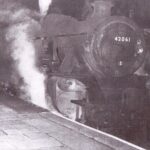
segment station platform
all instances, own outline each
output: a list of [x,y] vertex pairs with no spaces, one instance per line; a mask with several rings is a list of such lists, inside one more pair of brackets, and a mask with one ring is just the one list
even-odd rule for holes
[[60,116],[55,115],[48,111],[18,99],[4,95],[0,95],[0,150],[144,150],[144,149],[113,136],[97,130],[91,128],[76,122],[70,120]]

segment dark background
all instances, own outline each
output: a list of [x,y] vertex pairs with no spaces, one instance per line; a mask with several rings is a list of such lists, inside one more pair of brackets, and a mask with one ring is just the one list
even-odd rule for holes
[[[123,15],[127,16],[129,15],[129,11],[131,8],[134,12],[134,18],[138,23],[139,24],[145,27],[149,27],[150,25],[150,1],[148,0],[108,0],[115,4],[114,10],[115,9],[113,13],[115,12],[116,13],[119,15]],[[50,8],[49,13],[52,12],[61,13],[63,14],[72,16],[78,19],[79,20],[81,20],[81,15],[85,8],[85,3],[89,1],[95,1],[93,0],[53,0]],[[38,0],[17,0],[19,1],[28,7],[32,9],[39,10],[38,5]]]

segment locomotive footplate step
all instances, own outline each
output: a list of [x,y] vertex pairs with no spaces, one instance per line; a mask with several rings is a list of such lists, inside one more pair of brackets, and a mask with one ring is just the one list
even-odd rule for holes
[[0,149],[5,150],[64,150],[113,150],[117,149],[128,150],[143,150],[139,147],[117,138],[100,131],[91,128],[81,124],[59,116],[57,116],[43,109],[14,98],[15,97],[2,96],[1,94],[0,99]]

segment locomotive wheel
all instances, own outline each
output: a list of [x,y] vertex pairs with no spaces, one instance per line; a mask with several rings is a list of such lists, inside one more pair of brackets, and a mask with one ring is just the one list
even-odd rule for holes
[[146,52],[145,48],[145,44],[144,40],[143,33],[135,23],[131,20],[125,17],[109,17],[105,19],[94,29],[93,33],[88,35],[88,39],[87,39],[85,48],[84,59],[89,68],[95,73],[99,76],[103,74],[103,75],[108,76],[119,77],[127,75],[132,74],[140,67],[144,60]]

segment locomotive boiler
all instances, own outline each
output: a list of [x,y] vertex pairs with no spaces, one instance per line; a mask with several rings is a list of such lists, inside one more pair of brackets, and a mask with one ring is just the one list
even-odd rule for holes
[[[148,90],[146,86],[148,82],[149,78],[148,74],[143,71],[147,53],[145,43],[145,39],[143,31],[139,28],[137,24],[129,18],[117,16],[111,16],[111,9],[113,5],[110,1],[96,1],[90,6],[91,12],[84,21],[79,21],[72,17],[58,14],[49,14],[42,20],[43,33],[43,38],[42,67],[48,75],[47,84],[47,90],[53,100],[53,104],[58,111],[69,118],[75,111],[75,119],[86,124],[129,140],[133,142],[141,134],[145,137],[147,136],[148,116]],[[76,93],[71,96],[70,92]],[[59,96],[63,93],[63,97]]]

